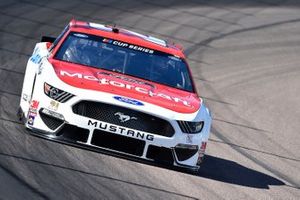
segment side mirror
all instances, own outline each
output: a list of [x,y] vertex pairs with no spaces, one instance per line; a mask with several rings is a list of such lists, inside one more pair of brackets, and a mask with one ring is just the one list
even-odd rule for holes
[[41,41],[42,42],[48,42],[52,43],[57,39],[54,37],[46,36],[42,36]]

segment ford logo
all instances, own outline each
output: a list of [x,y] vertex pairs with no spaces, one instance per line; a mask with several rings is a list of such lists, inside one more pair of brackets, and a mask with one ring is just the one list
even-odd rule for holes
[[136,100],[123,97],[118,96],[114,96],[113,98],[121,102],[122,102],[138,106],[142,106],[145,105],[141,102]]

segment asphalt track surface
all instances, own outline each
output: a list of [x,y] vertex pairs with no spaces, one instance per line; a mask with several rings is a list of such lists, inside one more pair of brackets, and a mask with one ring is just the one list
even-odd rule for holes
[[[258,0],[233,0],[191,1],[169,0],[153,1],[149,0],[99,1],[94,0],[78,1],[68,1],[0,0],[0,199],[232,199],[300,199],[300,36],[300,1]],[[195,175],[118,158],[48,141],[27,134],[15,115],[18,106],[26,63],[35,45],[43,35],[56,36],[73,17],[77,19],[103,23],[115,23],[120,26],[180,43],[184,46],[200,93],[213,113],[213,125],[207,151],[208,155],[199,174]]]

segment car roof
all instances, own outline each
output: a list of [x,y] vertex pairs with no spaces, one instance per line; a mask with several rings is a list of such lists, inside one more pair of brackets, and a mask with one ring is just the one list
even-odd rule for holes
[[98,24],[99,23],[86,22],[82,21],[72,20],[69,25],[70,27],[70,31],[78,32],[95,35],[108,38],[110,39],[117,40],[128,43],[145,47],[159,51],[174,55],[181,58],[185,58],[182,47],[176,44],[171,44],[161,39],[147,35],[142,34],[132,31],[114,26]]

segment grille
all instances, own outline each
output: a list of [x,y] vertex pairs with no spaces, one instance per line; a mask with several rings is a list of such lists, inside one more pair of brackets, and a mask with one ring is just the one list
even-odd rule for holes
[[133,110],[118,106],[96,102],[88,101],[81,101],[73,106],[73,113],[80,115],[101,121],[102,121],[129,128],[137,130],[156,134],[168,137],[172,137],[175,132],[173,128],[170,123],[165,120],[156,117],[151,115]]
[[146,157],[155,161],[159,163],[168,164],[169,164],[173,165],[174,161],[172,153],[172,150],[169,148],[161,147],[153,145],[149,145]]
[[115,134],[114,134],[99,130],[94,130],[93,138],[92,139],[91,144],[97,146],[114,150],[121,152],[123,152],[134,155],[138,156],[142,156],[145,145],[145,141],[132,138]]
[[39,113],[42,120],[47,126],[49,129],[53,130],[57,129],[60,125],[62,125],[64,121],[53,117],[43,113],[42,111],[41,113],[41,109]]

